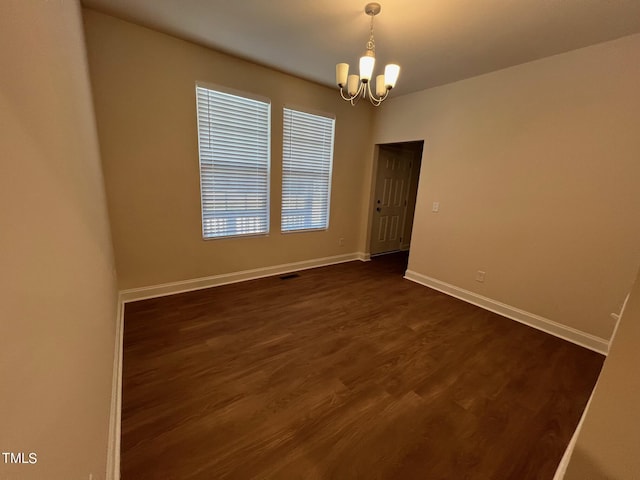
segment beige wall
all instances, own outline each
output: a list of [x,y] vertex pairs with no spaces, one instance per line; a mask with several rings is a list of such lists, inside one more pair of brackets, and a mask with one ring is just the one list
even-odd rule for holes
[[640,446],[640,375],[636,372],[640,362],[640,277],[639,272],[599,379],[586,415],[564,478],[568,480],[637,480],[640,470],[640,458],[638,454]]
[[[371,134],[371,107],[363,104],[355,108],[340,100],[336,90],[321,86],[90,10],[84,10],[84,16],[91,75],[120,287],[127,289],[362,251],[365,245],[363,208],[369,208],[364,199],[364,188],[369,186],[372,153]],[[203,241],[201,235],[198,158],[195,103],[195,81],[203,81],[268,97],[272,105],[271,231],[269,236]],[[336,114],[336,129],[330,225],[329,231],[281,235],[280,214],[282,135],[282,108],[285,104]],[[346,240],[343,247],[337,243],[342,236]]]
[[84,47],[80,7],[76,1],[7,0],[0,3],[0,203],[0,451],[37,453],[36,465],[7,465],[0,456],[0,478],[65,480],[105,477],[117,298],[115,274]]
[[[640,35],[635,35],[451,84],[392,99],[377,114],[373,139],[377,143],[424,139],[425,144],[409,265],[408,269],[607,340],[614,326],[609,313],[619,311],[640,261],[640,190],[637,183],[640,178],[640,94]],[[475,282],[476,270],[486,271],[486,283]],[[440,213],[430,212],[433,201],[440,201]]]

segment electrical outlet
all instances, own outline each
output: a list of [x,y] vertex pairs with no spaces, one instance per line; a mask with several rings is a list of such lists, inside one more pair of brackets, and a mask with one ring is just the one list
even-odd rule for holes
[[485,276],[486,272],[479,270],[478,270],[476,274],[476,281],[483,283],[485,280]]
[[439,202],[437,201],[432,203],[432,212],[436,213],[439,212]]
[[344,246],[345,241],[343,237],[342,237],[340,238],[339,238],[338,242],[339,246]]

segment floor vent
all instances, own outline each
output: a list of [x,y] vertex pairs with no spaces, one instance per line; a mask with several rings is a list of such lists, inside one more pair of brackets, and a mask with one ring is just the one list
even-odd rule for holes
[[286,274],[279,277],[282,280],[287,280],[299,277],[300,275],[297,273],[289,273],[291,274]]

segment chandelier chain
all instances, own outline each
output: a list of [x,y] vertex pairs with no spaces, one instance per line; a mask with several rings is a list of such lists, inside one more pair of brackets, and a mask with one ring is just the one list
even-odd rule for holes
[[374,15],[371,15],[370,24],[370,34],[369,39],[366,45],[366,49],[371,52],[375,54],[375,45],[373,28],[374,19]]

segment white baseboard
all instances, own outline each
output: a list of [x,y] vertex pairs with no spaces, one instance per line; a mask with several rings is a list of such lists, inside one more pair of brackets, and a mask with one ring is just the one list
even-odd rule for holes
[[124,303],[120,294],[118,300],[115,337],[114,360],[112,386],[112,393],[110,411],[108,442],[106,480],[120,480],[120,451],[121,429],[122,386],[122,355],[124,324]]
[[497,301],[410,270],[406,270],[405,278],[467,302],[503,316],[527,325],[604,355],[608,353],[609,341],[558,323],[537,315]]
[[362,252],[341,255],[321,258],[242,271],[205,277],[138,288],[127,289],[120,292],[123,303],[169,295],[234,283],[288,273],[296,271],[342,263],[356,260],[369,261],[369,255]]

